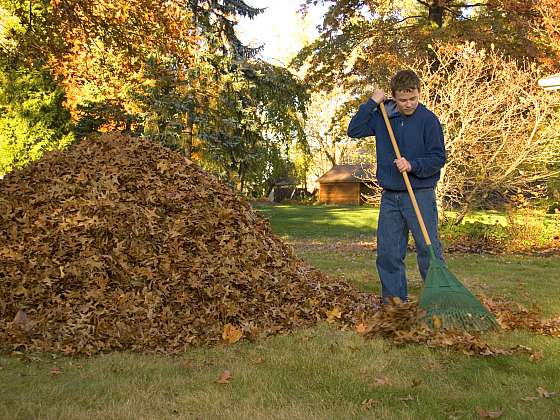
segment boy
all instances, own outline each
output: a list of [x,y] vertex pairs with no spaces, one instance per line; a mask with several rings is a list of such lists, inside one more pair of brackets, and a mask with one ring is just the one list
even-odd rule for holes
[[[442,259],[442,250],[438,235],[438,220],[436,200],[434,190],[440,177],[440,172],[446,161],[443,133],[439,118],[419,102],[420,94],[420,79],[412,70],[403,70],[395,74],[391,80],[391,89],[394,100],[387,100],[383,91],[376,88],[368,101],[360,106],[358,111],[349,123],[348,136],[355,138],[376,136],[377,182],[383,188],[377,234],[377,255],[376,264],[381,282],[383,302],[387,303],[390,297],[397,297],[404,301],[408,301],[408,292],[405,267],[405,262],[409,231],[412,232],[417,247],[417,260],[422,278],[425,280],[429,266],[430,256],[424,240],[408,193],[401,172],[407,172],[437,257]],[[377,104],[384,102],[402,157],[397,159],[382,115]]]

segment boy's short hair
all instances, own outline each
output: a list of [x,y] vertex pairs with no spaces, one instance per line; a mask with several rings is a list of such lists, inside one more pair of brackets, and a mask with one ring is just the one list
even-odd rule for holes
[[410,70],[401,70],[394,75],[391,79],[391,89],[393,97],[397,91],[401,91],[408,92],[416,89],[420,92],[420,80],[414,71]]

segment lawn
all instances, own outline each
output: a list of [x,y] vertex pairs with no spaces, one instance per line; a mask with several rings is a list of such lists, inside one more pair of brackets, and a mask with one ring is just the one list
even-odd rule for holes
[[[485,414],[500,414],[503,419],[531,419],[560,418],[560,396],[543,397],[544,391],[560,393],[560,340],[520,331],[491,333],[485,337],[492,344],[507,347],[522,345],[544,352],[542,359],[533,360],[527,355],[501,356],[492,358],[468,357],[460,353],[414,345],[399,347],[384,339],[365,340],[352,331],[342,331],[321,322],[317,327],[299,331],[290,335],[209,348],[198,348],[174,357],[123,353],[114,353],[88,358],[73,358],[47,354],[13,354],[0,356],[0,419],[180,419],[184,418],[319,419],[371,418],[390,419],[476,419]],[[275,232],[293,245],[300,256],[330,275],[344,278],[362,290],[378,292],[374,246],[376,210],[365,207],[316,207],[279,206],[258,208],[270,221]],[[494,296],[503,295],[527,305],[538,303],[547,317],[560,313],[560,258],[452,254],[445,256],[451,271],[473,291]],[[407,264],[412,286],[411,293],[417,294],[421,284],[413,255],[409,255]],[[228,384],[215,382],[225,369],[232,374]]]

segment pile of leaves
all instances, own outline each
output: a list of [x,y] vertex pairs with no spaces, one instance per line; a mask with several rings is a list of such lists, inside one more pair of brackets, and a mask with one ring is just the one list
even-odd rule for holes
[[548,320],[541,320],[541,309],[535,306],[529,309],[524,307],[518,303],[515,303],[503,298],[490,298],[482,295],[481,299],[484,304],[494,315],[504,330],[511,330],[518,329],[527,330],[536,334],[556,337],[560,337],[560,317],[556,317]]
[[[371,338],[380,336],[388,338],[398,345],[411,343],[424,344],[429,347],[450,349],[461,352],[470,356],[487,356],[510,355],[517,353],[526,353],[534,357],[539,357],[539,352],[525,346],[519,345],[509,348],[496,347],[486,343],[480,333],[460,330],[450,330],[437,326],[433,329],[424,324],[418,322],[419,311],[417,301],[402,302],[398,299],[394,299],[389,305],[384,306],[383,310],[377,311],[356,325],[357,333],[367,338]],[[494,315],[503,330],[525,329],[538,334],[560,337],[560,318],[544,321],[540,319],[537,309],[528,310],[516,303],[505,300],[495,300],[482,296],[481,300]]]
[[235,192],[180,155],[149,141],[118,135],[101,135],[83,141],[64,152],[52,152],[21,170],[9,173],[0,184],[0,349],[36,350],[86,354],[123,349],[172,353],[192,346],[286,332],[325,319],[354,325],[366,313],[378,309],[367,298],[342,281],[330,279],[295,256],[292,249],[273,235],[267,221],[254,212]]

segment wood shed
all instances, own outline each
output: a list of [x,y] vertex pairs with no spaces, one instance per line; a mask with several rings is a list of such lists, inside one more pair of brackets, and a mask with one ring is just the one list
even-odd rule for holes
[[327,204],[364,204],[364,196],[372,193],[369,179],[372,178],[372,165],[364,164],[352,165],[348,164],[346,165],[335,165],[316,181],[319,185],[319,202]]
[[539,79],[537,84],[545,90],[560,90],[560,73],[556,74],[555,74]]

